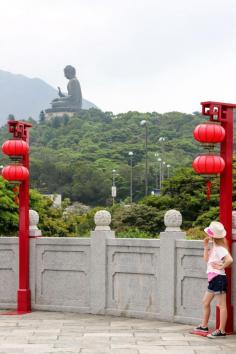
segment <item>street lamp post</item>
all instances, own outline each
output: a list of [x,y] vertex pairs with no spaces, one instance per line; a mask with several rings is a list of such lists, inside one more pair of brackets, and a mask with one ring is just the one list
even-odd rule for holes
[[167,166],[167,176],[169,180],[170,174],[170,170],[169,172],[171,165],[169,164],[167,164],[166,168]]
[[145,126],[145,196],[149,195],[148,194],[148,137],[147,122],[146,120],[142,120],[140,123],[141,126]]
[[114,168],[112,171],[112,188],[111,193],[112,191],[113,206],[115,202],[115,198],[117,194],[115,183],[115,177],[117,174],[116,175],[116,171]]
[[159,188],[161,192],[162,177],[162,159],[160,158],[158,158],[159,164]]
[[[158,188],[158,164],[156,167],[156,191]],[[159,153],[156,153],[154,154],[157,159],[158,162]]]
[[162,163],[162,183],[164,181],[165,177],[165,169],[166,163],[164,160]]
[[157,140],[161,143],[161,147],[162,155],[163,157],[164,151],[164,143],[167,139],[167,137],[162,136]]
[[130,201],[132,204],[133,200],[133,152],[131,151],[128,153],[130,157],[130,168],[131,166],[130,173]]

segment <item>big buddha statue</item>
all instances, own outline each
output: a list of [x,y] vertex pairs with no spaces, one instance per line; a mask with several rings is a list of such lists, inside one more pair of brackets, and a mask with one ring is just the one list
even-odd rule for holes
[[64,73],[65,77],[69,80],[67,87],[68,94],[63,94],[59,86],[58,89],[58,93],[59,97],[54,99],[51,103],[52,108],[46,110],[46,113],[61,112],[61,113],[70,112],[75,113],[80,111],[82,106],[82,94],[80,84],[76,76],[76,71],[74,67],[70,65],[67,65],[64,69]]

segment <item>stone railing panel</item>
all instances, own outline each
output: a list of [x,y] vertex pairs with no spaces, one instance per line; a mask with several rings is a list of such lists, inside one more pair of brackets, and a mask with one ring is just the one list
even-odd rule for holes
[[140,317],[157,317],[159,310],[159,295],[160,289],[158,286],[160,277],[159,270],[159,254],[160,240],[128,239],[116,239],[108,242],[107,257],[107,313],[113,314],[132,315]]
[[36,246],[36,281],[35,306],[44,305],[48,307],[48,309],[67,308],[89,308],[89,291],[90,269],[90,239],[43,238],[41,239],[37,239]]
[[18,238],[14,237],[1,237],[0,240],[0,308],[11,308],[15,307],[17,299],[18,277]]
[[[201,322],[202,312],[202,298],[207,288],[207,282],[206,265],[203,259],[203,246],[202,241],[190,241],[178,240],[176,243],[176,293],[175,300],[176,298],[175,309],[175,320],[180,321],[180,320],[189,323],[196,323],[196,318]],[[212,307],[211,321],[214,321],[215,317],[215,305],[213,302]]]

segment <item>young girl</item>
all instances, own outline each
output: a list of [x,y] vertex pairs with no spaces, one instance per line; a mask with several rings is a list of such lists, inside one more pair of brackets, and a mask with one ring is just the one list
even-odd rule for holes
[[[227,318],[226,293],[227,289],[227,285],[225,269],[232,264],[233,260],[228,250],[227,241],[225,240],[226,232],[222,223],[214,221],[204,230],[207,236],[204,240],[204,253],[203,257],[207,265],[208,284],[208,288],[203,298],[203,317],[202,322],[195,330],[203,332],[208,332],[208,322],[210,315],[210,305],[215,295],[217,298],[220,310],[220,327],[210,334],[206,336],[210,338],[218,338],[226,336],[225,329]],[[213,246],[209,252],[208,245],[210,238],[213,242]]]

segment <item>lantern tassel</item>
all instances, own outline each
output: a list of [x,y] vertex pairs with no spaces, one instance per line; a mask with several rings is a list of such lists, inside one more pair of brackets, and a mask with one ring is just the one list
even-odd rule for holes
[[211,186],[212,184],[210,180],[207,180],[206,183],[206,196],[207,200],[210,200],[211,190]]

